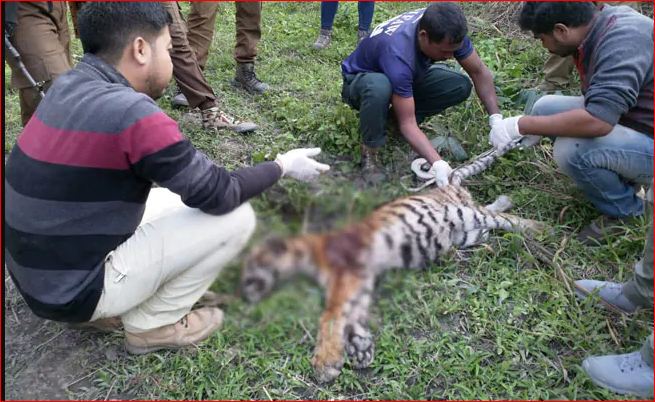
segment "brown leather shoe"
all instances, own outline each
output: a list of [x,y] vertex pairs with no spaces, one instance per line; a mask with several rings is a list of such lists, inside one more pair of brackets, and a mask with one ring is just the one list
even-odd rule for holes
[[211,307],[204,307],[190,312],[176,323],[167,325],[141,333],[137,333],[125,332],[125,346],[127,351],[132,354],[144,354],[163,349],[176,349],[196,344],[206,339],[214,332],[221,327],[223,319],[223,312],[219,308]]
[[95,331],[109,333],[118,331],[122,329],[122,322],[120,317],[111,317],[88,322],[77,323],[73,323],[67,324],[69,328],[80,330]]
[[240,133],[250,132],[255,130],[259,127],[254,123],[240,121],[222,111],[216,106],[215,106],[202,110],[201,109],[202,124],[204,129],[211,130],[220,130],[225,129]]

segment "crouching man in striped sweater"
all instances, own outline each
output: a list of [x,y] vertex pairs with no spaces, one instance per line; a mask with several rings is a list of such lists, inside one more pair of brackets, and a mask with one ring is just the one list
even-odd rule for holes
[[101,326],[119,316],[125,331],[127,351],[139,354],[165,348],[176,348],[198,343],[212,334],[222,323],[222,311],[215,307],[192,308],[210,286],[223,267],[242,250],[255,228],[255,214],[246,201],[266,190],[285,175],[301,180],[313,180],[330,167],[311,160],[321,149],[297,149],[278,156],[276,161],[228,172],[197,151],[180,132],[176,122],[163,113],[153,101],[162,95],[171,78],[169,15],[159,3],[88,2],[78,16],[80,36],[85,55],[75,68],[57,79],[19,137],[6,164],[5,198],[6,267],[30,308],[42,318]]

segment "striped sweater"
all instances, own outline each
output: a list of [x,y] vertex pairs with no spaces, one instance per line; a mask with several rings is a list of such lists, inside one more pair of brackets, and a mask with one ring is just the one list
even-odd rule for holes
[[277,181],[282,173],[273,161],[231,172],[217,166],[182,136],[176,122],[163,113],[152,99],[135,91],[118,71],[95,56],[87,54],[76,68],[58,78],[19,137],[7,161],[5,180],[5,262],[12,278],[31,309],[41,317],[62,321],[88,321],[95,309],[103,288],[105,256],[134,233],[142,218],[150,188],[154,182],[180,195],[185,204],[211,214],[226,214],[249,198],[259,194]]

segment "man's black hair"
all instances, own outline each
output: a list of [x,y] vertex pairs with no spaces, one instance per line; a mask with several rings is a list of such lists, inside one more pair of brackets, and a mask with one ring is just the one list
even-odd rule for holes
[[162,4],[154,2],[88,2],[83,5],[78,15],[78,26],[80,38],[84,52],[96,55],[111,63],[116,63],[122,55],[125,48],[135,37],[140,36],[150,42],[154,41],[164,28],[172,23],[172,18]]
[[590,2],[526,2],[523,7],[519,16],[519,25],[522,30],[527,31],[531,31],[534,35],[543,34],[549,34],[553,32],[555,24],[560,23],[571,28],[579,27],[585,25],[591,21],[596,10],[596,6]]
[[448,2],[436,2],[427,7],[419,23],[419,29],[427,32],[430,42],[440,42],[445,39],[453,44],[462,42],[468,31],[466,19],[461,9],[457,4]]

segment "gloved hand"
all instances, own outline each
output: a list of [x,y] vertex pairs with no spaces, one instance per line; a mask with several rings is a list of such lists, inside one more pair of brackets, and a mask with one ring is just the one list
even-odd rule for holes
[[430,172],[436,180],[435,183],[437,187],[441,187],[449,184],[449,176],[453,169],[449,165],[445,160],[439,160],[434,162],[430,170]]
[[519,119],[524,116],[520,115],[503,119],[496,117],[494,115],[489,118],[491,126],[491,130],[489,136],[489,141],[496,149],[500,149],[512,141],[522,137],[519,131],[518,124]]
[[291,150],[283,154],[278,154],[275,161],[281,168],[283,177],[287,175],[301,181],[310,181],[315,180],[321,173],[330,169],[329,165],[323,164],[315,161],[312,157],[317,155],[321,152],[321,148],[300,148]]
[[502,114],[498,113],[496,114],[494,114],[490,115],[488,119],[490,128],[493,128],[494,123],[498,121],[501,121],[503,118]]

